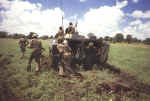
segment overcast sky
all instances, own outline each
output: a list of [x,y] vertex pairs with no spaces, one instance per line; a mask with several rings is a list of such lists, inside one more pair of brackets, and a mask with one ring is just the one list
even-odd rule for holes
[[144,39],[150,37],[150,0],[0,0],[0,31],[5,31],[13,33],[22,33],[27,35],[30,32],[35,32],[39,34],[40,36],[43,35],[54,35],[58,31],[58,27],[61,26],[61,18],[63,14],[64,16],[64,24],[65,28],[67,27],[69,22],[71,21],[74,23],[78,22],[78,26],[77,28],[80,34],[85,35],[86,35],[90,32],[96,33],[94,34],[99,37],[109,36],[113,36],[117,33],[122,33],[126,36],[127,34],[131,34],[131,35],[140,39]]

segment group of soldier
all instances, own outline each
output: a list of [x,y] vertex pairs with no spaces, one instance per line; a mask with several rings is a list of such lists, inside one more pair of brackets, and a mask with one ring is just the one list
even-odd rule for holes
[[40,60],[42,52],[44,49],[42,46],[42,45],[41,41],[37,39],[37,35],[35,34],[33,34],[32,39],[29,43],[28,39],[25,37],[24,37],[19,40],[19,44],[21,51],[21,55],[22,53],[21,58],[21,60],[24,56],[24,54],[26,50],[27,45],[29,49],[30,47],[32,50],[28,63],[27,67],[27,71],[30,72],[31,70],[31,64],[34,59],[37,65],[35,70],[37,71],[35,72],[39,72],[40,70],[40,66],[41,68],[40,64]]
[[[72,63],[73,62],[71,49],[68,44],[68,42],[64,37],[66,33],[72,34],[75,33],[75,28],[71,22],[70,22],[68,27],[65,31],[65,34],[62,27],[59,27],[58,33],[56,35],[57,40],[53,40],[51,50],[51,54],[53,62],[53,65],[52,65],[56,71],[58,71],[59,76],[63,76],[64,78],[65,74],[64,71],[67,71],[71,73],[72,74],[76,75],[81,76],[81,74],[76,72],[76,71],[73,66]],[[27,71],[30,72],[31,70],[31,66],[32,60],[35,60],[36,64],[36,68],[35,69],[36,73],[38,73],[40,72],[41,64],[40,65],[42,51],[44,50],[44,49],[40,40],[37,39],[37,35],[35,34],[33,34],[32,39],[29,43],[27,39],[28,38],[21,38],[19,42],[19,44],[21,51],[22,55],[21,56],[22,59],[24,56],[24,52],[26,51],[26,47],[31,48],[32,50],[31,55],[30,55],[27,67]]]

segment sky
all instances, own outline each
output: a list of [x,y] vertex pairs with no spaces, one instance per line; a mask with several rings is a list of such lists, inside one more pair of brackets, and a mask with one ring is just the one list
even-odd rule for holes
[[85,36],[89,33],[94,33],[97,37],[101,37],[110,36],[112,37],[116,35],[116,33],[123,33],[125,37],[126,35],[131,34],[132,36],[142,40],[146,38],[150,38],[150,0],[0,0],[0,31],[6,31],[10,33],[11,34],[16,33],[20,33],[28,35],[30,31],[31,32],[35,32],[39,34],[39,36],[46,35],[50,36],[54,35],[58,32],[58,28],[62,25],[62,16],[64,17],[63,21],[63,25],[65,29],[68,26],[69,22],[78,23],[77,29],[80,34]]

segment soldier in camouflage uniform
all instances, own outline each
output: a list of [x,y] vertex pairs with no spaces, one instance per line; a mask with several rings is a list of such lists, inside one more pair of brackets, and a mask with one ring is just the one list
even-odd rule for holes
[[60,25],[57,35],[56,33],[56,37],[58,40],[62,40],[64,36],[64,31],[62,27]]
[[64,68],[63,68],[61,59],[62,57],[64,45],[63,46],[62,40],[58,40],[57,48],[59,53],[59,58],[58,56],[59,61],[58,59],[59,72],[58,74],[61,76],[65,75],[64,74]]
[[59,52],[57,48],[57,43],[59,43],[55,40],[53,40],[51,44],[52,46],[50,50],[51,50],[52,62],[52,68],[56,71],[58,71],[59,57]]
[[26,46],[29,44],[28,40],[24,37],[19,40],[19,44],[21,51],[22,55],[21,56],[22,59],[24,56],[24,54],[26,50]]
[[43,49],[42,44],[40,40],[38,40],[36,35],[33,35],[33,38],[30,43],[30,47],[28,47],[32,49],[32,52],[29,59],[27,69],[28,72],[31,71],[31,64],[33,59],[35,59],[35,61],[37,65],[35,71],[38,72],[40,71],[40,60],[42,51],[44,48]]
[[73,22],[70,22],[68,27],[65,31],[66,34],[74,34],[75,32],[75,28],[72,23]]
[[86,58],[84,60],[84,68],[85,70],[89,70],[92,69],[93,65],[98,63],[96,63],[97,61],[97,49],[95,47],[93,42],[89,42],[88,47],[85,48],[85,52]]
[[58,48],[60,56],[60,62],[59,71],[59,75],[63,75],[64,70],[66,70],[71,73],[77,75],[81,76],[81,74],[76,72],[74,67],[73,66],[72,62],[73,63],[72,59],[73,60],[71,52],[71,49],[68,44],[67,40],[64,40],[63,44],[59,44],[57,48]]

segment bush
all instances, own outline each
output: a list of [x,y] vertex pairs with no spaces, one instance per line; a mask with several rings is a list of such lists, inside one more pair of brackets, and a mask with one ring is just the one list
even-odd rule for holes
[[11,37],[15,39],[18,39],[24,37],[26,36],[23,34],[19,34],[15,33],[17,34],[13,34]]
[[2,31],[0,31],[0,38],[7,38],[8,36],[8,32]]
[[43,35],[45,36],[42,36],[39,38],[45,40],[49,38],[47,35]]
[[124,41],[124,37],[122,33],[118,33],[118,35],[117,33],[115,37],[116,41],[117,42],[123,42]]

